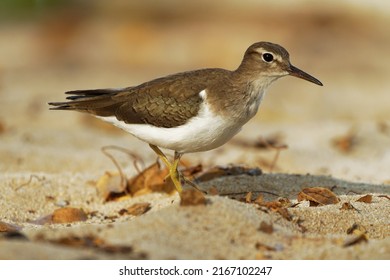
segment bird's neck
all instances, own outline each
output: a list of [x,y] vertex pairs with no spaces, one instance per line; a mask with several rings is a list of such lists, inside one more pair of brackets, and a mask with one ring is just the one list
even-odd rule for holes
[[237,103],[241,108],[237,108],[236,112],[240,112],[241,116],[235,116],[248,120],[254,116],[257,112],[262,100],[265,95],[267,88],[275,81],[280,77],[275,76],[271,76],[261,75],[261,73],[241,72],[237,72],[237,70],[233,75],[233,79],[235,79],[240,86],[241,97],[235,97],[241,99],[241,102]]

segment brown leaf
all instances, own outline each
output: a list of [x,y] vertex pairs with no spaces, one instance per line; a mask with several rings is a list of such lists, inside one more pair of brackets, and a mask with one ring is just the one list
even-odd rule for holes
[[307,200],[310,202],[310,206],[312,206],[334,204],[338,203],[340,200],[333,192],[326,188],[318,187],[309,187],[311,188],[306,188],[302,189],[300,193],[298,195],[298,201],[302,201]]
[[134,216],[138,216],[143,214],[150,210],[151,208],[151,204],[149,203],[136,203],[134,204],[128,208],[126,210],[127,213]]
[[192,189],[183,190],[181,194],[180,195],[181,201],[180,199],[180,204],[181,206],[200,205],[205,205],[206,203],[206,199],[203,193],[195,189],[191,188]]
[[282,197],[278,199],[278,202],[280,202],[283,208],[284,207],[290,207],[292,204],[288,198],[287,198]]
[[245,197],[245,202],[247,203],[251,203],[252,201],[252,192],[248,192]]
[[16,232],[20,230],[21,228],[21,227],[7,223],[0,221],[0,232]]
[[265,233],[269,234],[273,233],[273,227],[272,223],[267,223],[263,221],[262,221],[259,227],[259,230]]
[[372,195],[368,194],[364,196],[359,198],[359,199],[355,201],[359,202],[370,203],[372,202]]
[[337,137],[332,140],[332,145],[338,150],[343,153],[349,153],[354,149],[357,144],[357,138],[356,133],[352,128],[347,134]]
[[355,209],[350,202],[344,202],[341,207],[340,210],[353,210]]
[[278,209],[277,210],[277,211],[282,217],[288,221],[292,221],[292,216],[288,210],[287,208],[280,208]]
[[286,207],[288,207],[288,206],[285,199],[280,199],[277,201],[264,202],[262,201],[262,197],[258,197],[255,201],[255,203],[259,205],[267,208],[273,211],[278,213],[284,218],[289,221],[293,220],[292,219],[292,216]]
[[280,208],[283,207],[281,202],[277,201],[271,201],[267,202],[260,202],[259,206],[266,206],[264,207],[268,208],[272,210],[275,210]]
[[120,197],[126,195],[125,191],[126,189],[126,184],[122,184],[122,178],[119,172],[105,172],[105,174],[99,178],[96,184],[96,187],[100,196],[105,200],[103,201],[109,201],[113,200],[118,197]]
[[254,203],[260,205],[264,202],[264,198],[263,194],[259,194],[254,201]]
[[199,164],[195,166],[191,166],[184,168],[186,169],[181,170],[181,174],[187,178],[189,179],[192,178],[197,174],[198,174],[203,171],[203,166],[200,164]]
[[[170,178],[166,176],[169,174],[167,167],[162,169],[158,163],[154,163],[148,167],[139,174],[129,180],[128,185],[128,191],[133,195],[140,195],[153,192],[160,192],[171,193],[175,191],[175,187]],[[167,178],[167,180],[164,179]]]
[[63,208],[57,209],[53,212],[52,217],[52,222],[55,223],[70,223],[74,222],[85,221],[87,220],[87,216],[85,212],[81,209],[69,207],[65,207]]

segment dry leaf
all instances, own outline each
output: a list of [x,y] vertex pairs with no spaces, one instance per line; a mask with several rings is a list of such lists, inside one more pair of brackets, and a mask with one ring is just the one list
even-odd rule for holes
[[286,207],[287,207],[286,202],[286,200],[282,199],[280,199],[277,201],[263,202],[262,196],[259,196],[255,201],[254,203],[267,208],[273,211],[278,213],[284,218],[289,221],[293,220],[292,219],[292,216]]
[[341,207],[340,210],[351,210],[355,209],[350,202],[344,202]]
[[275,210],[280,208],[283,207],[281,202],[277,201],[261,202],[262,201],[258,202],[255,201],[255,203],[259,204],[261,206],[266,206],[264,207],[268,208],[272,210]]
[[288,221],[292,221],[292,216],[288,210],[287,208],[278,208],[276,212],[280,214],[282,217]]
[[284,198],[282,197],[278,199],[278,202],[280,202],[283,208],[284,207],[290,207],[292,204],[288,198]]
[[119,172],[105,172],[105,174],[99,178],[96,184],[96,187],[100,196],[105,200],[103,201],[109,201],[113,200],[118,197],[125,196],[126,184],[122,182],[122,178]]
[[[135,195],[139,195],[154,192],[162,192],[171,193],[175,191],[175,187],[171,180],[168,176],[168,169],[166,168],[161,169],[159,163],[154,163],[148,167],[139,174],[128,181],[128,190],[130,194]],[[164,179],[167,178],[167,180]]]
[[85,212],[81,209],[69,207],[66,207],[55,210],[52,215],[52,222],[55,223],[70,223],[74,222],[85,221],[87,220],[87,216]]
[[195,189],[191,188],[192,189],[184,190],[180,195],[180,199],[181,197],[180,204],[181,206],[200,205],[205,205],[206,203],[206,199],[203,193]]
[[359,202],[370,203],[372,202],[372,195],[368,194],[362,197],[355,201]]
[[307,200],[310,202],[310,206],[326,205],[331,204],[337,204],[340,200],[333,192],[326,188],[318,187],[309,187],[311,188],[306,188],[302,189],[300,193],[298,195],[298,201],[302,201]]
[[21,227],[7,223],[3,222],[0,221],[0,232],[16,232],[20,230],[21,228]]
[[254,201],[255,204],[262,205],[264,201],[264,197],[263,194],[259,194]]
[[252,201],[252,192],[248,192],[245,197],[245,202],[247,203],[251,203]]
[[357,144],[357,139],[356,132],[352,129],[345,135],[344,135],[337,137],[332,140],[332,145],[341,152],[344,153],[350,153]]
[[203,166],[200,164],[199,164],[195,166],[191,166],[184,168],[186,169],[181,170],[181,174],[187,178],[191,180],[192,179],[193,179],[195,175],[201,173],[203,169]]
[[136,203],[126,209],[126,212],[131,215],[136,216],[137,216],[141,215],[145,213],[151,209],[151,204],[149,203]]
[[263,221],[262,221],[259,227],[259,230],[265,233],[269,234],[273,233],[273,227],[272,223],[267,223]]

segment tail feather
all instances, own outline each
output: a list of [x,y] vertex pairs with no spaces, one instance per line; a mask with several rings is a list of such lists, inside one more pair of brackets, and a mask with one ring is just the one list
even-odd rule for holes
[[111,109],[117,107],[118,101],[113,100],[112,96],[124,89],[94,89],[92,90],[81,90],[69,91],[64,94],[70,94],[66,99],[71,101],[59,102],[51,102],[47,103],[51,106],[50,110],[72,110],[84,112],[88,112],[96,115],[103,116],[107,116],[113,114]]
[[83,90],[79,90],[69,91],[65,92],[65,94],[70,95],[72,95],[65,98],[67,99],[70,100],[75,100],[83,98],[94,97],[105,95],[111,95],[119,92],[123,90],[122,88],[118,89],[112,89],[108,88],[110,89],[99,89]]

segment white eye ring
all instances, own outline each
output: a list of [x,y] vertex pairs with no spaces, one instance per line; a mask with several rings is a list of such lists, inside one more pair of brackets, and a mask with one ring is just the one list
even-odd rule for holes
[[274,59],[274,57],[272,53],[265,52],[267,53],[263,53],[262,56],[263,61],[267,62],[268,63],[272,62]]

